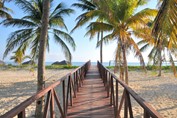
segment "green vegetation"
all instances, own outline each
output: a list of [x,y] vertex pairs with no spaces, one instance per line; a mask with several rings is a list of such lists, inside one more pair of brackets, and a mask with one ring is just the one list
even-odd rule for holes
[[78,67],[78,66],[64,65],[49,65],[51,66],[46,66],[46,69],[74,69]]
[[[134,71],[141,70],[143,71],[141,66],[128,66],[128,70],[130,71]],[[147,68],[146,69],[150,71],[153,71],[158,70],[159,66],[149,65],[145,67]],[[171,70],[172,69],[171,66],[162,66],[162,70],[166,71],[167,72]],[[107,66],[108,69],[114,69],[115,66]],[[176,68],[177,70],[177,67]]]
[[[31,65],[25,64],[27,65],[15,65],[10,64],[6,65],[0,65],[0,68],[9,69],[27,69],[31,68]],[[78,68],[78,66],[64,65],[48,65],[47,64],[46,69],[73,69]],[[37,69],[37,65],[36,65],[32,67],[35,69]]]

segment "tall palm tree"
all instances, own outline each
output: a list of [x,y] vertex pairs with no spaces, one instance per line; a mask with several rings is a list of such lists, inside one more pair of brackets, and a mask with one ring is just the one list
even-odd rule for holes
[[7,1],[7,0],[0,0],[0,18],[5,18],[9,19],[12,18],[10,14],[7,12],[12,12],[12,10],[4,6],[4,4],[6,1],[9,2],[10,0]]
[[[16,0],[15,3],[25,12],[25,16],[21,19],[17,18],[13,18],[8,20],[4,20],[1,24],[5,25],[6,26],[15,26],[19,28],[19,29],[11,33],[7,40],[8,42],[6,46],[6,49],[4,53],[4,59],[13,49],[18,48],[22,50],[26,49],[30,49],[31,51],[31,55],[34,57],[38,56],[39,52],[39,41],[42,23],[41,25],[42,13],[44,12],[42,11],[43,7],[42,2],[43,4],[43,0],[35,0],[31,1],[27,0]],[[61,46],[64,52],[66,58],[70,63],[72,58],[70,50],[66,43],[68,43],[75,51],[75,44],[74,40],[69,34],[64,31],[63,30],[63,29],[67,31],[67,28],[64,22],[63,16],[73,13],[73,9],[65,8],[63,3],[59,3],[54,9],[53,11],[51,8],[51,11],[49,15],[49,23],[47,41],[46,46],[49,52],[49,40],[52,39],[58,44]],[[54,36],[51,38],[52,34]]]
[[[27,0],[16,0],[15,3],[20,6],[25,13],[27,15],[20,19],[18,19],[14,18],[9,20],[5,20],[1,23],[6,26],[17,26],[21,28],[16,31],[11,33],[11,34],[7,40],[8,41],[4,55],[4,57],[8,55],[13,49],[17,48],[21,50],[25,50],[30,48],[32,57],[34,57],[34,58],[38,56],[38,82],[37,91],[39,91],[44,88],[45,80],[45,53],[46,47],[49,51],[49,40],[51,35],[53,35],[52,39],[58,44],[61,46],[64,52],[66,58],[70,63],[72,58],[69,48],[66,43],[68,43],[75,51],[75,43],[73,38],[67,33],[62,30],[63,29],[67,30],[63,17],[66,15],[70,15],[74,11],[72,9],[66,8],[65,8],[63,3],[58,4],[54,9],[51,9],[50,4],[52,5],[53,0],[31,0],[33,1]],[[36,108],[36,117],[42,117],[44,96],[42,98],[37,101]]]
[[98,15],[106,20],[102,23],[95,22],[93,22],[89,25],[90,31],[88,32],[91,36],[95,35],[95,31],[97,31],[97,32],[101,30],[110,32],[110,34],[109,34],[102,39],[106,40],[110,40],[109,39],[118,41],[117,42],[117,53],[118,49],[122,53],[117,54],[116,52],[116,56],[120,56],[122,58],[117,58],[117,57],[114,59],[122,59],[117,61],[122,61],[124,69],[125,79],[125,81],[128,85],[128,76],[127,55],[129,49],[134,51],[135,52],[135,56],[139,57],[140,62],[143,67],[145,65],[142,54],[134,40],[132,36],[133,35],[140,38],[149,38],[146,34],[147,26],[147,24],[151,18],[157,14],[157,10],[149,9],[145,9],[137,13],[135,13],[136,8],[144,2],[145,1],[140,2],[139,0],[133,0],[129,1],[125,0],[101,0],[102,4],[106,4],[102,10],[98,10],[90,17],[99,17],[96,15]]
[[[84,11],[86,11],[84,13],[80,15],[76,18],[77,22],[75,27],[73,28],[72,32],[76,29],[86,24],[90,21],[94,19],[93,18],[88,16],[87,14],[91,14],[95,11],[93,10],[97,10],[101,8],[100,7],[99,1],[95,0],[77,0],[80,2],[78,3],[74,3],[72,6],[82,9]],[[95,47],[100,47],[100,61],[102,64],[103,60],[103,41],[101,40],[103,37],[103,31],[101,31],[97,33],[97,46]],[[102,22],[103,20],[104,19],[97,18],[96,21],[98,22]],[[91,40],[94,37],[90,37]],[[99,40],[100,42],[98,45]]]
[[[45,53],[48,36],[48,32],[49,20],[49,16],[50,4],[50,0],[44,0],[43,4],[42,21],[42,29],[40,33],[39,44],[39,50],[38,67],[38,80],[37,91],[39,91],[43,89],[44,88],[44,84],[42,83],[45,83]],[[41,118],[43,117],[44,105],[44,96],[40,98],[40,99],[36,101],[36,114],[35,112],[36,118],[40,117]]]

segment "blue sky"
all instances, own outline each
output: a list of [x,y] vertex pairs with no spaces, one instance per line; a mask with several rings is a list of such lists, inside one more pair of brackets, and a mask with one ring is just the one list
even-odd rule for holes
[[[71,51],[73,56],[73,62],[84,62],[88,60],[95,61],[99,60],[99,48],[96,48],[96,37],[90,41],[89,38],[84,36],[86,32],[86,26],[84,26],[78,29],[72,34],[71,35],[74,39],[76,43],[77,47],[76,46],[76,51]],[[53,42],[51,40],[50,45],[50,50],[49,54],[47,51],[46,60],[47,62],[60,61],[65,59],[63,54],[61,48]],[[1,25],[0,26],[0,60],[2,60],[2,59],[6,44],[6,40],[9,34],[17,29],[18,28],[12,27],[7,27],[7,28]],[[103,61],[106,62],[107,62],[114,59],[114,55],[116,44],[116,40],[115,42],[111,42],[109,45],[105,45],[103,48]],[[67,15],[65,18],[65,22],[69,30],[69,31],[74,27],[76,23],[75,20],[78,15],[82,13],[79,9],[75,9],[75,13],[68,17]],[[13,2],[11,3],[7,3],[6,6],[7,6],[12,9],[13,9],[14,13],[12,13],[12,16],[16,18],[21,18],[24,14]],[[138,11],[145,8],[156,8],[157,2],[156,0],[149,0],[149,3],[146,5],[139,8],[138,8],[137,12]],[[75,2],[77,2],[77,0],[54,0],[58,2],[55,3],[63,2],[65,3],[67,7],[69,7]],[[134,57],[134,54],[129,54],[128,58],[128,62],[135,62],[139,61]],[[148,52],[142,54],[146,62],[148,61],[147,56]],[[4,59],[4,61],[11,61],[9,60],[11,54]],[[3,20],[1,19],[0,19],[1,22]]]

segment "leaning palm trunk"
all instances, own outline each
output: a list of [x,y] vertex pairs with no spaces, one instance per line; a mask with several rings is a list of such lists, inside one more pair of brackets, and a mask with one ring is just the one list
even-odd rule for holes
[[158,76],[160,77],[161,76],[162,66],[162,60],[163,62],[162,57],[162,41],[160,39],[157,47],[158,55],[159,68],[159,72]]
[[128,86],[128,69],[126,55],[126,50],[125,45],[124,43],[122,47],[123,53],[123,67],[124,65],[123,69],[124,67],[125,77],[125,82]]
[[[39,91],[43,89],[45,84],[45,59],[46,45],[48,29],[49,16],[50,0],[44,0],[43,4],[43,8],[42,23],[42,29],[40,35],[39,53],[38,64],[38,76],[37,91]],[[37,100],[36,103],[36,114],[35,112],[36,118],[41,118],[43,117],[44,103],[44,97],[44,96],[40,98],[42,99]]]

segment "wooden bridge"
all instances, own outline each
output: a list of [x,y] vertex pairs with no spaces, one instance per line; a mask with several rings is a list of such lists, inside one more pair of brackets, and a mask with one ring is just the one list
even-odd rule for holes
[[132,118],[137,117],[132,113],[134,112],[132,108],[133,107],[132,100],[136,101],[143,110],[142,117],[147,118],[161,118],[160,114],[154,109],[131,89],[106,68],[98,62],[97,66],[90,66],[90,61],[82,66],[60,79],[56,82],[43,90],[37,93],[8,112],[0,117],[1,118],[11,118],[16,116],[19,118],[27,118],[26,114],[25,109],[30,105],[43,96],[46,98],[45,103],[44,113],[43,117],[46,118],[105,118]]

